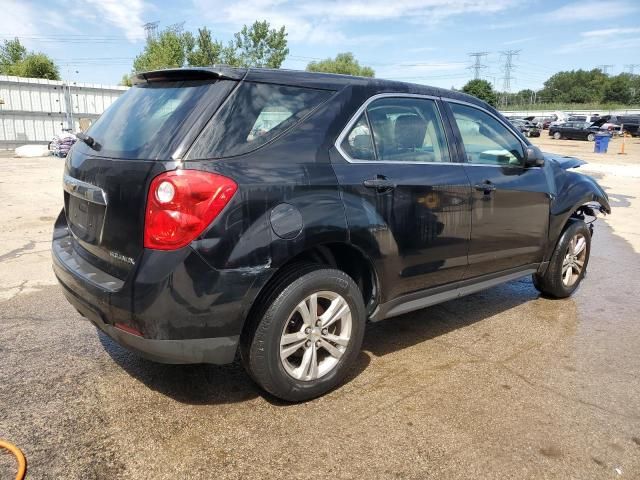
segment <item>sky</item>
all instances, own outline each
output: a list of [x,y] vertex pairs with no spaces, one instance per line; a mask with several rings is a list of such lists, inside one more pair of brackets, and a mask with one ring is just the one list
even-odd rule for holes
[[[505,51],[514,50],[511,92],[526,88],[540,89],[547,78],[557,71],[609,65],[608,72],[614,74],[629,70],[627,65],[640,63],[640,0],[634,0],[330,0],[248,0],[226,1],[204,0],[0,0],[0,10],[5,20],[0,29],[0,41],[18,36],[29,49],[49,54],[60,67],[62,78],[77,82],[117,84],[124,73],[130,72],[133,58],[142,51],[145,41],[144,23],[159,22],[159,28],[184,22],[184,28],[196,32],[198,27],[207,26],[215,37],[226,42],[245,24],[265,19],[274,27],[286,26],[290,53],[282,67],[303,70],[309,61],[335,56],[339,52],[353,52],[361,64],[371,66],[378,77],[457,89],[473,78],[471,52],[486,52],[480,74],[501,90],[504,84]],[[634,71],[640,73],[639,64]]]

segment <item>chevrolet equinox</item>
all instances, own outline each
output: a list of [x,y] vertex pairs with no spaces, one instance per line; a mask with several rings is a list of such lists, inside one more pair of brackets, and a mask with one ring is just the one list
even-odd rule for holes
[[54,271],[68,300],[80,313],[118,343],[150,359],[166,363],[230,363],[238,356],[253,379],[266,391],[289,402],[314,398],[338,386],[359,353],[366,325],[526,276],[533,276],[533,285],[548,297],[569,297],[585,276],[591,247],[592,216],[611,212],[606,193],[592,178],[570,170],[584,161],[540,152],[492,106],[465,94],[425,86],[368,78],[279,70],[217,67],[154,71],[136,75],[133,85],[79,139],[66,160],[63,182],[64,207],[55,224],[52,245]]

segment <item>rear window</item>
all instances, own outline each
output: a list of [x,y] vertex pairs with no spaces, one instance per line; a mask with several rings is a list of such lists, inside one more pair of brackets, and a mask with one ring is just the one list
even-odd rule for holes
[[230,98],[219,110],[193,146],[188,158],[221,158],[239,155],[253,151],[271,140],[292,126],[326,100],[334,92],[324,90],[268,84],[246,82],[241,84]]
[[197,118],[206,111],[214,112],[235,85],[234,81],[171,81],[169,82],[153,82],[132,87],[114,102],[90,128],[87,133],[95,139],[100,145],[99,155],[127,159],[169,159]]

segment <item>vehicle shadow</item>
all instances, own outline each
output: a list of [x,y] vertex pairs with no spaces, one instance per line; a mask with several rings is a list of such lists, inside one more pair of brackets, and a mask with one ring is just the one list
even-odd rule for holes
[[[346,383],[350,382],[366,369],[371,360],[371,355],[381,356],[404,349],[455,330],[476,323],[539,297],[530,280],[524,279],[515,281],[475,294],[377,323],[367,325],[363,349],[347,376]],[[243,402],[261,396],[270,403],[277,406],[291,405],[263,392],[245,372],[239,361],[224,366],[208,365],[169,365],[152,362],[122,348],[100,331],[99,337],[104,349],[123,370],[152,389],[181,403],[196,405],[210,405]]]
[[370,352],[377,357],[401,350],[484,320],[511,309],[517,306],[540,297],[540,293],[534,288],[530,277],[518,280],[512,281],[475,294],[460,298],[373,324],[368,325],[363,346],[364,350]]

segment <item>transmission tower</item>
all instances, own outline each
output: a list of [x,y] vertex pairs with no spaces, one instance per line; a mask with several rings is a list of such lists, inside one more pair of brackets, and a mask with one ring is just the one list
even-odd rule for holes
[[513,58],[519,55],[521,50],[508,50],[500,52],[505,58],[505,63],[503,67],[504,74],[503,81],[503,104],[507,104],[507,97],[511,90],[512,71],[516,68],[513,62]]
[[481,70],[487,68],[487,65],[483,64],[481,60],[488,55],[488,52],[473,52],[468,54],[470,58],[471,57],[475,59],[474,63],[467,68],[474,70],[474,79],[477,80],[481,78],[481,73],[480,75]]
[[609,69],[611,69],[615,66],[612,64],[601,64],[603,65],[598,65],[597,68],[599,68],[605,75],[609,75],[608,74]]
[[629,73],[633,75],[635,71],[635,68],[640,68],[640,64],[628,64],[623,67],[629,72],[627,73]]
[[155,22],[149,22],[143,25],[144,31],[145,29],[146,37],[147,41],[150,41],[156,38],[157,38],[157,33],[159,22],[157,21],[153,21]]

